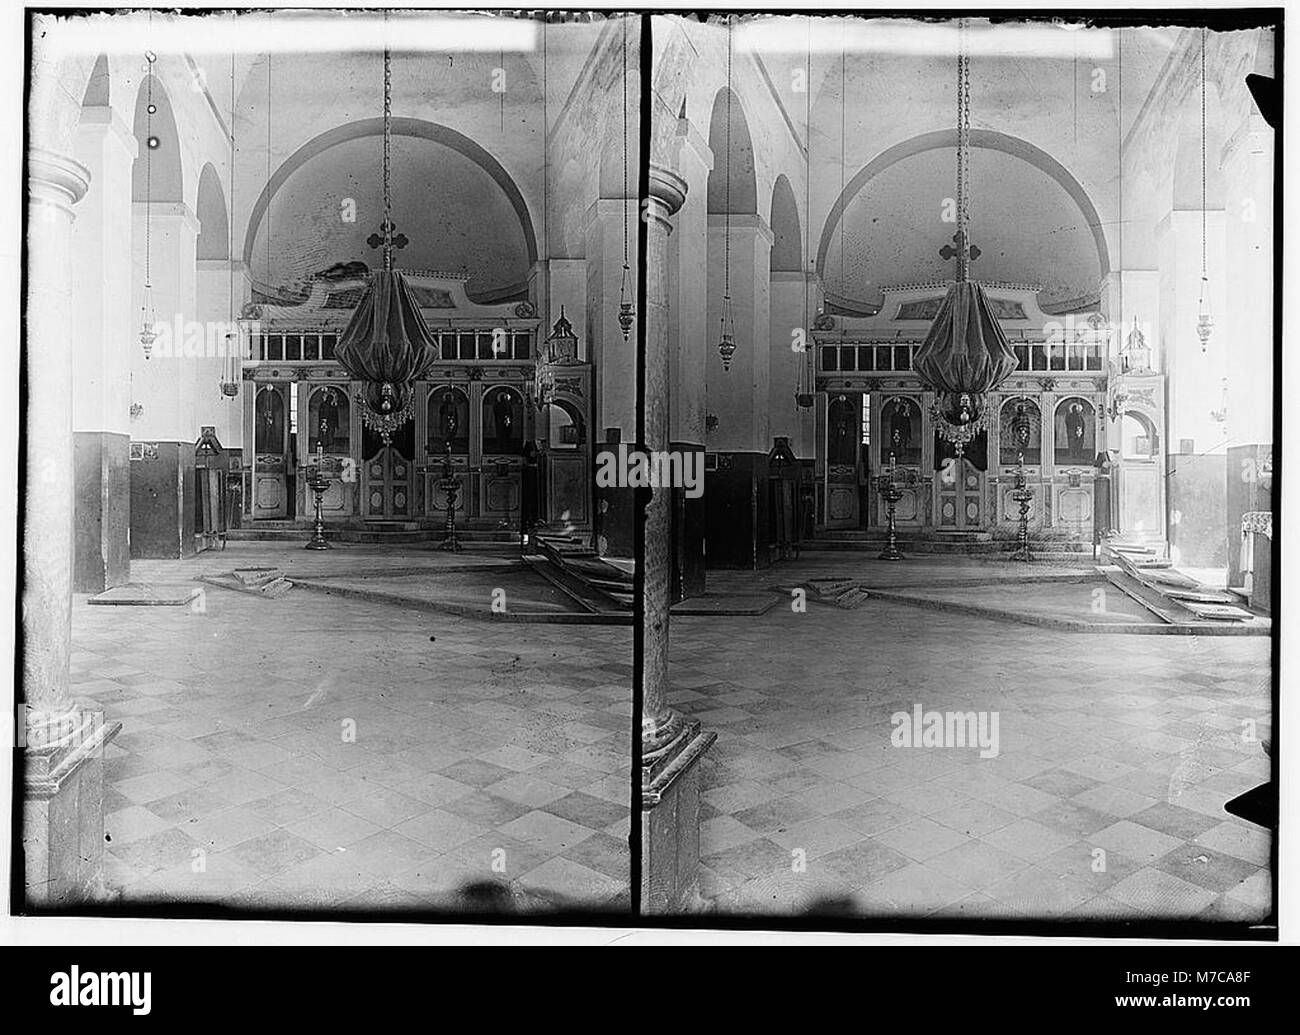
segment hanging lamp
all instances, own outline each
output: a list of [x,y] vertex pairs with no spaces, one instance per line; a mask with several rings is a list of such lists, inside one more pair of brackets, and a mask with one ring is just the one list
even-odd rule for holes
[[631,300],[635,289],[631,282],[631,271],[629,263],[629,228],[627,208],[628,190],[628,112],[627,89],[627,18],[623,17],[622,30],[623,138],[623,261],[620,290],[620,300],[618,320],[624,341],[628,342],[634,321],[634,306]]
[[961,457],[965,449],[988,424],[987,394],[1003,382],[1016,367],[1018,362],[980,285],[969,280],[969,261],[978,254],[971,248],[969,230],[970,176],[970,77],[964,19],[961,23],[957,63],[957,149],[956,242],[957,278],[948,290],[926,338],[915,357],[913,366],[923,383],[937,394],[930,412],[938,435],[953,446],[955,455]]
[[[806,262],[809,246],[809,222],[806,218],[803,222],[803,234],[801,261],[805,268],[801,273],[801,287],[803,295],[803,319],[802,328],[804,337],[802,353],[797,360],[795,399],[796,409],[811,409],[815,402],[813,360],[814,345],[809,324],[809,299]],[[805,212],[810,211],[811,167],[811,91],[805,91],[805,118],[806,136],[805,159]],[[811,82],[811,19],[807,18],[808,42],[806,53],[805,83]]]
[[1206,86],[1205,57],[1206,28],[1201,28],[1200,60],[1201,90],[1200,106],[1201,132],[1201,251],[1202,265],[1200,291],[1198,303],[1197,334],[1200,339],[1203,353],[1207,351],[1208,341],[1212,333],[1214,322],[1210,305],[1210,295],[1207,268],[1207,185]]
[[726,104],[724,234],[724,290],[721,309],[719,338],[717,348],[721,358],[724,371],[728,371],[737,348],[735,338],[734,315],[729,287],[730,261],[730,213],[732,89],[732,26],[730,16],[727,20],[727,100]]
[[[414,382],[424,377],[439,357],[438,345],[427,326],[403,274],[393,269],[393,231],[391,187],[391,55],[385,30],[383,57],[382,176],[383,210],[382,268],[370,272],[369,284],[337,346],[335,358],[353,378],[364,383],[359,398],[359,412],[363,424],[379,434],[385,446],[390,444],[392,434],[414,416]],[[387,29],[387,11],[383,18]]]
[[[227,398],[235,398],[239,393],[243,353],[239,328],[235,315],[235,303],[234,286],[235,281],[234,244],[234,219],[230,217],[227,221],[228,236],[227,249],[228,279],[228,315],[225,352],[222,360],[223,368],[220,389],[222,395]],[[232,48],[230,59],[230,75],[231,79],[229,184],[231,213],[235,212],[235,159],[236,71],[235,53]]]
[[152,180],[152,153],[160,144],[153,132],[153,116],[157,110],[152,94],[154,77],[153,68],[157,54],[146,50],[146,143],[145,166],[146,189],[145,208],[145,271],[141,313],[141,327],[138,337],[145,360],[149,360],[158,335],[156,330],[157,318],[153,300],[151,280]]

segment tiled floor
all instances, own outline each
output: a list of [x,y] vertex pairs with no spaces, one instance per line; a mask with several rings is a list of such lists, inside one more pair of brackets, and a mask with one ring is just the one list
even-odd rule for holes
[[[673,703],[719,733],[706,762],[701,848],[706,895],[720,911],[788,913],[826,908],[872,915],[1109,919],[1164,918],[1260,920],[1270,912],[1269,832],[1224,813],[1222,803],[1268,778],[1268,760],[1259,741],[1270,737],[1268,638],[1144,636],[1065,633],[870,600],[853,612],[811,603],[804,614],[782,605],[762,617],[675,620],[672,632]],[[891,715],[921,704],[925,710],[998,713],[998,756],[981,759],[978,749],[891,746]],[[831,569],[873,579],[924,578],[926,571],[811,556],[811,562],[780,571],[782,585]],[[774,580],[771,573],[753,578],[724,577],[728,589]]]
[[[108,749],[107,877],[125,899],[291,908],[462,908],[466,883],[492,880],[511,889],[510,908],[627,908],[628,880],[631,638],[626,630],[604,627],[495,625],[296,589],[277,601],[209,587],[193,607],[102,607],[75,600],[73,678],[77,694],[97,699],[125,728]],[[452,562],[446,555],[354,546],[321,558],[291,545],[235,544],[192,561],[135,563],[132,579],[186,583],[194,573],[270,563],[294,570],[434,569]],[[461,554],[455,564],[478,563],[474,555]]]

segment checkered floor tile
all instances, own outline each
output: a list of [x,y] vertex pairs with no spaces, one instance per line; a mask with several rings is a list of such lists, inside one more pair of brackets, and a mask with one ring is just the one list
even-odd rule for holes
[[[672,633],[673,704],[719,734],[703,764],[702,891],[717,910],[743,913],[844,912],[867,915],[1085,919],[1192,918],[1261,921],[1270,914],[1269,832],[1225,813],[1224,801],[1268,779],[1269,761],[1260,742],[1270,736],[1269,643],[1266,638],[1143,636],[1063,633],[869,600],[859,609],[777,607],[764,616],[675,620]],[[1000,744],[996,758],[964,747],[893,747],[891,716],[923,710],[998,713]],[[827,574],[828,563],[818,560],[754,576],[726,575],[710,582],[731,592]],[[938,566],[857,564],[893,579],[922,583]],[[965,560],[950,567],[977,577],[981,567]]]
[[[549,908],[627,908],[628,894],[631,638],[625,628],[493,624],[297,590],[275,601],[208,587],[193,607],[106,607],[74,602],[72,677],[76,694],[96,700],[124,729],[107,750],[107,878],[126,900],[213,902],[255,908],[456,908],[466,886],[494,882],[509,889],[508,900]],[[186,583],[197,573],[270,563],[284,568],[414,572],[448,563],[445,555],[352,546],[321,557],[290,546],[249,543],[181,562],[135,562],[133,580]],[[495,558],[463,554],[454,563],[492,565]]]

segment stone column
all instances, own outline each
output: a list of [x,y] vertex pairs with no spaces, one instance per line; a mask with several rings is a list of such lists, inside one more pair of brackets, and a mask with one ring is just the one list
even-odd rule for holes
[[74,508],[72,412],[71,230],[74,206],[89,189],[89,171],[73,159],[33,146],[28,153],[28,290],[26,300],[26,491],[24,499],[24,585],[22,603],[24,647],[24,764],[23,853],[25,898],[33,908],[66,906],[96,898],[102,893],[103,813],[103,747],[121,724],[105,724],[102,712],[73,698],[69,684]]
[[[699,721],[689,720],[669,705],[669,613],[672,536],[669,492],[655,488],[646,509],[642,619],[644,654],[642,664],[642,849],[641,904],[646,913],[678,912],[693,907],[698,900],[700,760],[717,737],[701,731]],[[671,218],[686,198],[686,182],[670,170],[650,164],[650,196],[647,202],[647,261],[644,425],[646,450],[666,450],[669,440],[668,237],[672,229]]]

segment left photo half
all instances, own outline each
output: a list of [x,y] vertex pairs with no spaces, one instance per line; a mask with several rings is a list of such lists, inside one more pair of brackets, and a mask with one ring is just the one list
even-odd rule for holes
[[14,913],[443,918],[501,915],[627,919],[631,884],[633,490],[596,484],[597,457],[635,436],[636,261],[640,19],[615,14],[380,11],[29,12],[18,588],[21,628],[11,901]]

